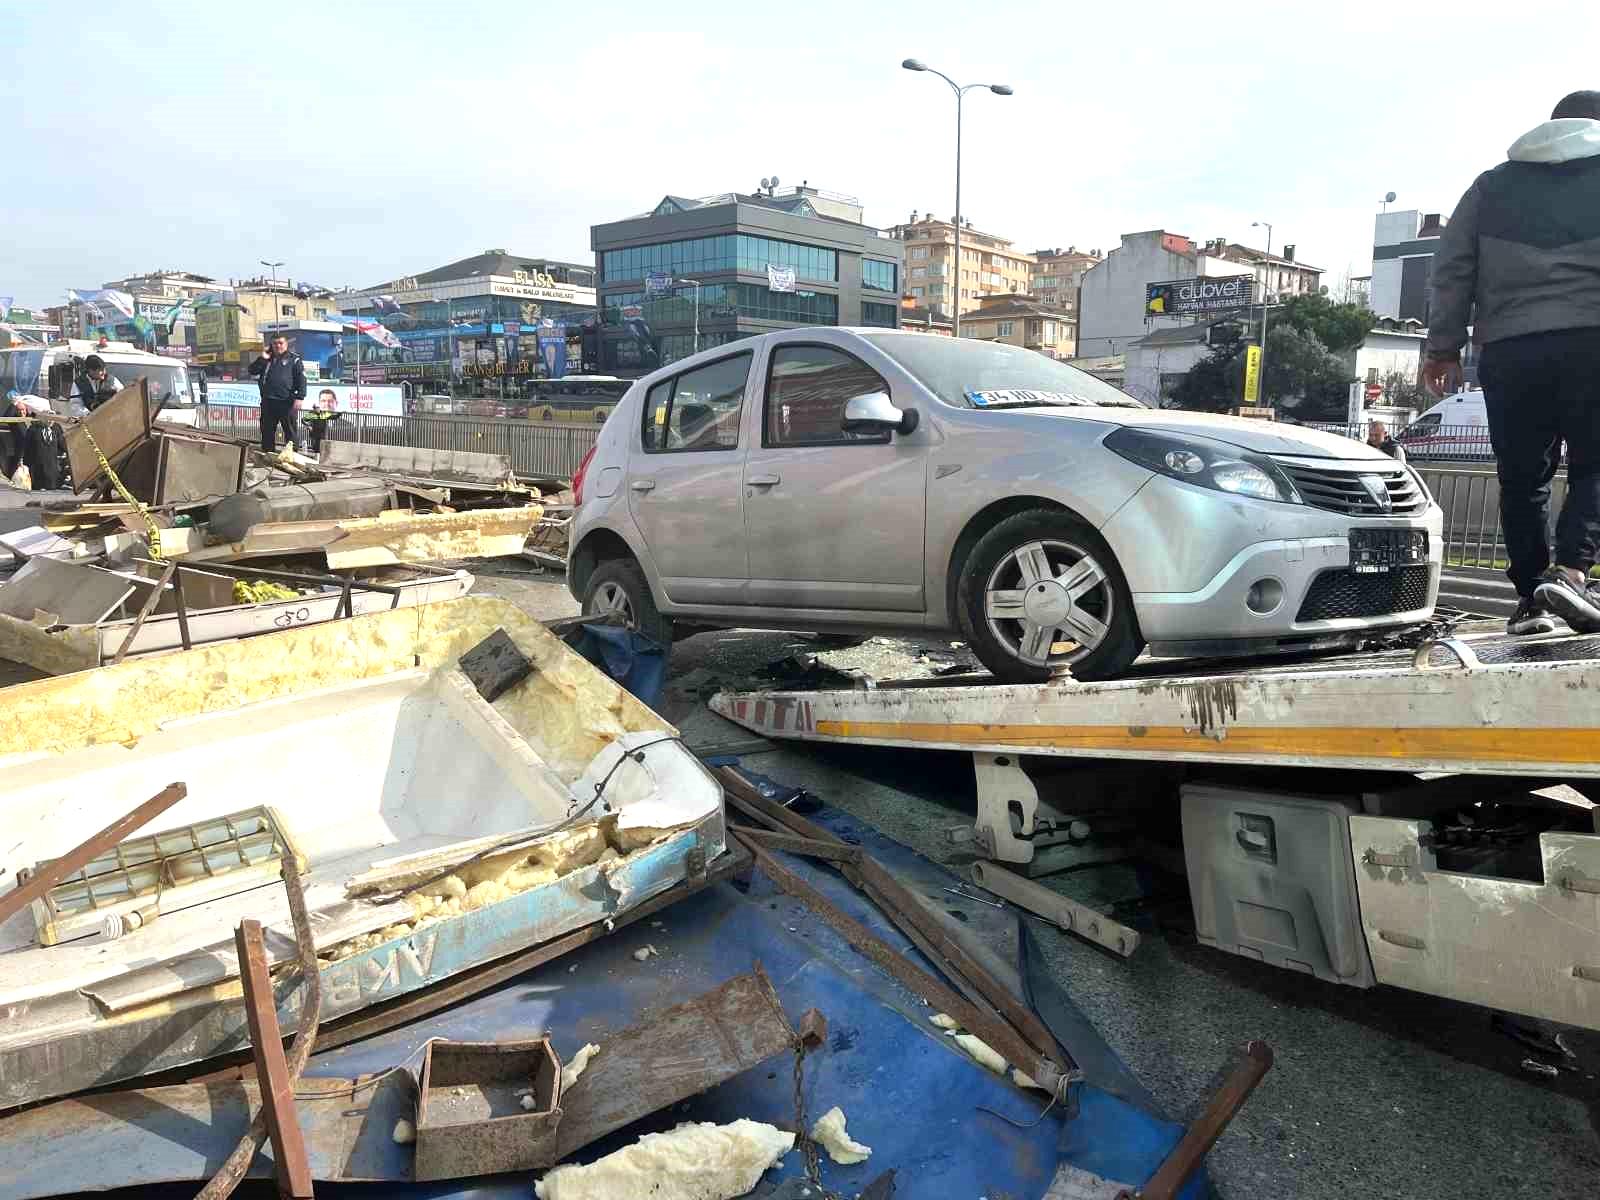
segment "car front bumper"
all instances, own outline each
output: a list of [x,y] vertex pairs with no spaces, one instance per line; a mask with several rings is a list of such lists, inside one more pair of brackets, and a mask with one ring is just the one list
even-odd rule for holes
[[[1325,640],[1428,619],[1437,600],[1442,557],[1442,512],[1434,503],[1418,515],[1359,519],[1310,506],[1270,504],[1219,495],[1157,477],[1103,528],[1128,577],[1141,632],[1154,653],[1188,654],[1313,647]],[[1349,532],[1360,529],[1421,530],[1428,534],[1427,562],[1376,574],[1356,574],[1351,568]]]

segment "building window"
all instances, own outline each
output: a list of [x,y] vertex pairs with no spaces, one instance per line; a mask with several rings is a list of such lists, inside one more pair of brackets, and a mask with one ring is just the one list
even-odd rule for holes
[[1057,326],[1055,321],[1046,321],[1043,325],[1043,340],[1047,343],[1054,343],[1057,339]]
[[862,259],[862,287],[891,292],[898,292],[897,269],[894,263],[868,259]]
[[853,356],[826,346],[785,346],[774,351],[767,384],[764,445],[772,447],[841,444],[865,441],[881,443],[889,441],[888,433],[874,431],[847,433],[841,429],[844,407],[851,398],[875,392],[889,393],[888,385],[878,373]]
[[924,288],[917,286],[910,287],[910,295],[915,298],[922,298],[924,295]]
[[896,305],[888,303],[879,303],[867,301],[863,301],[861,306],[862,312],[862,322],[864,326],[891,328],[896,328]]
[[797,278],[815,282],[834,282],[837,278],[837,252],[826,248],[768,238],[731,234],[604,251],[601,266],[605,283],[641,279],[650,274],[663,273],[677,277],[719,272],[765,273],[767,266],[794,267]]
[[913,260],[926,260],[929,256],[929,247],[925,246],[918,246],[910,249],[909,257]]
[[658,355],[658,365],[668,365],[698,352],[740,340],[749,335],[736,332],[703,332],[696,338],[692,333],[664,335],[655,339]]
[[1014,329],[1014,322],[1010,321],[998,321],[997,336],[1004,337],[1012,336]]
[[281,316],[285,318],[295,318],[297,315],[297,306],[292,304],[283,304],[281,307]]
[[643,449],[648,452],[681,452],[730,450],[737,448],[739,423],[747,377],[753,356],[747,352],[686,372],[651,388],[646,399],[641,433]]
[[924,267],[915,267],[910,270],[909,274],[911,279],[920,279],[925,277],[928,270]]

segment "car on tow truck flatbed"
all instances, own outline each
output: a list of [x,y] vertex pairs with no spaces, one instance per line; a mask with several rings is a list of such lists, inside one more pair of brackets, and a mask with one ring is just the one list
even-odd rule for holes
[[1314,430],[1206,414],[1154,410],[1071,366],[1013,346],[878,329],[808,328],[778,332],[705,351],[640,378],[619,403],[578,473],[569,584],[587,612],[616,612],[661,641],[679,625],[868,632],[915,629],[960,632],[987,668],[1005,681],[1041,681],[1068,669],[1081,680],[1118,676],[1146,649],[1162,655],[1263,653],[1345,645],[1376,630],[1415,624],[1430,617],[1438,590],[1442,515],[1416,472],[1365,444]]

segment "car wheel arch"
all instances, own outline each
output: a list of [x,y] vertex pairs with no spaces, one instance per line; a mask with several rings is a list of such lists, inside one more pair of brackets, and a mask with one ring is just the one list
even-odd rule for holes
[[593,572],[601,563],[615,559],[626,559],[639,562],[639,557],[625,539],[613,530],[601,527],[590,531],[569,554],[568,565],[569,589],[576,595],[581,596]]
[[972,551],[988,532],[1003,521],[1022,512],[1033,511],[1058,512],[1080,521],[1085,520],[1080,514],[1058,501],[1038,496],[1023,495],[1006,497],[991,503],[971,516],[954,543],[945,577],[945,598],[947,619],[952,628],[960,628],[958,592],[960,578]]

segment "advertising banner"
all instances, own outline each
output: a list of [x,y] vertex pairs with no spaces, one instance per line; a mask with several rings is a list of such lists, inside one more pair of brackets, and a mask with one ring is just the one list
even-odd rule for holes
[[670,274],[662,272],[651,272],[645,276],[645,297],[653,297],[670,292],[672,285],[672,278]]
[[1261,373],[1261,360],[1262,354],[1260,345],[1251,345],[1246,348],[1246,363],[1244,385],[1244,402],[1248,405],[1258,404],[1260,397]]
[[565,327],[559,324],[543,326],[538,331],[538,349],[547,377],[554,379],[564,377],[567,369],[567,341]]
[[769,263],[767,267],[767,272],[770,292],[795,292],[796,275],[795,268],[791,266],[782,267]]
[[1250,275],[1216,278],[1201,277],[1147,284],[1146,317],[1216,315],[1250,307],[1254,302],[1254,277]]
[[[304,407],[318,406],[328,411],[371,413],[377,415],[404,416],[403,392],[399,386],[359,386],[323,383],[309,387]],[[207,403],[214,407],[258,407],[260,403],[259,387],[253,382],[229,383],[212,382],[208,384]]]
[[229,306],[207,306],[195,308],[195,330],[197,344],[202,350],[227,353],[236,352],[239,348],[239,309]]

